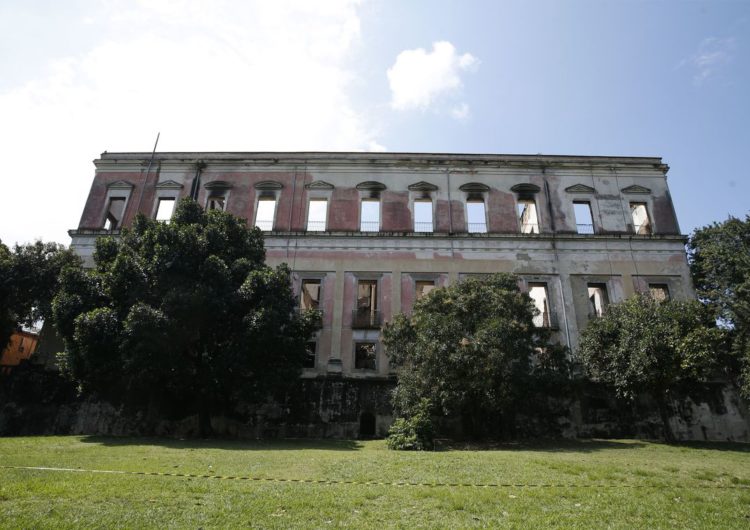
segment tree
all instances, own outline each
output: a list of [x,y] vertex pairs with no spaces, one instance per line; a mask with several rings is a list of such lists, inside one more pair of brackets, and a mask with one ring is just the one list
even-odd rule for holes
[[61,293],[54,300],[55,319],[66,344],[65,367],[84,392],[95,394],[113,402],[141,408],[154,408],[161,413],[198,413],[200,434],[209,435],[211,415],[218,411],[231,411],[238,402],[264,399],[295,381],[301,370],[307,340],[320,319],[317,313],[298,314],[291,294],[289,269],[285,266],[272,269],[266,265],[262,234],[257,228],[248,229],[244,221],[220,210],[204,211],[196,202],[183,198],[170,222],[164,223],[138,216],[131,229],[124,230],[119,240],[109,237],[97,239],[94,270],[67,270],[63,276]]
[[728,329],[732,353],[742,366],[740,383],[744,396],[750,399],[750,214],[743,220],[732,217],[722,223],[717,223],[695,230],[688,243],[690,265],[694,284],[699,297],[714,313],[719,322]]
[[15,245],[12,251],[0,241],[0,351],[5,348],[14,330],[23,325],[31,326],[40,321],[50,318],[52,314],[51,306],[52,300],[58,288],[60,273],[65,267],[80,267],[80,259],[71,251],[55,243],[44,243],[40,241],[23,245]]
[[398,383],[394,393],[394,408],[398,416],[412,417],[424,408],[423,398],[429,400],[432,413],[448,416],[460,416],[467,434],[477,436],[507,434],[512,430],[514,404],[518,402],[531,371],[531,359],[537,351],[547,351],[548,332],[533,325],[535,310],[530,298],[519,290],[517,277],[507,274],[497,274],[485,279],[469,278],[449,287],[435,290],[415,303],[411,319],[399,314],[384,330],[384,343],[392,365],[397,369]]
[[713,325],[710,313],[697,301],[658,301],[642,294],[610,307],[601,318],[592,319],[581,334],[578,352],[578,356],[591,380],[612,385],[618,397],[631,401],[643,393],[650,395],[658,405],[666,440],[674,440],[668,421],[669,416],[667,404],[671,393],[681,388],[688,389],[712,376],[723,363],[717,354],[723,350],[724,333]]

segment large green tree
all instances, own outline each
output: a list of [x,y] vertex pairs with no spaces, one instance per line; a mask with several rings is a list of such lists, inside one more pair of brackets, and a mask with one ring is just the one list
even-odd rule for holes
[[399,314],[384,330],[384,341],[390,362],[397,369],[398,383],[394,395],[394,405],[397,415],[407,417],[422,413],[425,399],[429,400],[432,414],[461,417],[466,434],[474,436],[492,436],[512,434],[513,411],[524,393],[532,370],[532,358],[538,356],[540,361],[547,361],[547,356],[552,349],[559,350],[548,345],[548,332],[533,325],[535,310],[529,296],[519,290],[517,277],[509,274],[497,274],[484,278],[468,278],[447,288],[436,289],[415,303],[411,318]]
[[108,400],[142,408],[149,407],[171,414],[197,413],[201,435],[210,434],[210,416],[218,411],[231,411],[238,402],[264,399],[297,379],[305,354],[305,343],[320,319],[317,313],[298,314],[290,289],[290,271],[285,265],[274,269],[266,266],[262,233],[256,228],[248,228],[245,221],[219,210],[205,211],[195,202],[186,198],[180,202],[170,223],[163,223],[140,216],[118,239],[107,237],[98,239],[94,256],[96,268],[86,271],[69,269],[63,274],[61,291],[54,301],[56,323],[66,343],[65,367],[84,392],[94,393]]
[[699,297],[714,313],[720,324],[727,328],[731,341],[731,350],[735,359],[743,367],[740,382],[744,395],[750,399],[750,214],[745,219],[731,218],[721,223],[717,223],[695,230],[690,239],[688,245],[691,270],[695,287]]
[[675,390],[688,390],[695,385],[716,375],[723,365],[721,353],[724,349],[724,333],[714,325],[710,313],[698,301],[657,301],[648,296],[640,295],[609,307],[603,316],[591,320],[581,334],[578,355],[587,373],[593,380],[611,385],[620,399],[633,400],[641,394],[649,394],[658,405],[666,440],[674,440],[669,424],[668,402]]
[[0,351],[6,346],[13,331],[21,325],[31,326],[40,321],[50,318],[52,314],[51,306],[52,300],[58,288],[60,273],[63,268],[80,266],[80,260],[73,252],[58,244],[38,242],[22,245],[15,245],[11,250],[0,241]]

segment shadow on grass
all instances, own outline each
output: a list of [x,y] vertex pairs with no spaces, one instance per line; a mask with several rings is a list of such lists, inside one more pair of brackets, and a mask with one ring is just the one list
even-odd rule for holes
[[626,439],[617,440],[599,439],[581,439],[577,440],[543,440],[508,442],[467,442],[439,441],[438,450],[445,451],[513,451],[545,452],[552,453],[591,453],[599,451],[615,449],[639,449],[649,445],[657,445],[666,447],[720,451],[750,452],[750,444],[739,442],[679,442],[669,443],[657,440],[648,440]]
[[216,438],[210,439],[183,439],[152,437],[122,437],[91,435],[82,437],[81,442],[111,447],[116,446],[156,446],[175,449],[214,449],[244,451],[295,450],[357,451],[363,447],[359,441],[353,440],[292,439],[270,440],[241,440]]
[[467,442],[439,441],[437,450],[446,451],[520,451],[562,453],[568,452],[589,453],[605,450],[616,449],[636,449],[644,447],[647,443],[637,440],[527,440],[511,442]]

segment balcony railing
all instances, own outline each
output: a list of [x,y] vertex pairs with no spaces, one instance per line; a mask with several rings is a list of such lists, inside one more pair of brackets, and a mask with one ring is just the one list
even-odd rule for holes
[[415,222],[414,232],[423,233],[433,233],[433,222]]
[[486,223],[468,223],[468,232],[471,233],[487,233],[487,227]]
[[307,222],[307,231],[325,231],[326,229],[326,222],[324,221],[312,221],[312,220]]
[[592,224],[585,224],[577,223],[576,225],[578,234],[594,234],[594,225]]
[[352,313],[352,329],[379,329],[381,326],[381,311],[372,311],[368,308],[366,311],[362,310],[354,310]]
[[258,219],[257,221],[256,219],[256,227],[263,231],[271,231],[273,228],[273,220],[262,220]]
[[535,327],[546,328],[555,330],[559,328],[558,322],[556,314],[549,312],[541,313],[533,317],[533,322]]
[[380,224],[379,221],[361,221],[360,228],[360,232],[378,232],[380,228]]

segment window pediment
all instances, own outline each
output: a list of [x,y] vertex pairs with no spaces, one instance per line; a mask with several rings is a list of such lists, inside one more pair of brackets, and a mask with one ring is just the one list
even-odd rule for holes
[[366,181],[360,183],[356,185],[356,190],[373,191],[382,191],[386,189],[385,185],[379,182],[371,181]]
[[487,185],[480,183],[475,182],[472,182],[461,185],[458,189],[465,192],[487,192],[491,189]]
[[156,186],[157,189],[182,189],[183,185],[173,180],[169,180],[158,183]]
[[109,190],[113,189],[124,190],[130,190],[135,187],[134,186],[134,185],[128,182],[121,180],[114,182],[107,185],[107,189]]
[[267,181],[262,181],[255,183],[254,188],[260,190],[281,190],[284,186],[280,182],[271,180],[265,180]]
[[632,185],[621,189],[621,193],[634,194],[650,194],[651,190],[643,186],[637,185]]
[[333,185],[327,182],[320,180],[318,180],[305,185],[305,189],[316,190],[330,190],[335,189]]
[[217,180],[206,183],[204,187],[210,190],[219,190],[232,188],[232,184],[225,181],[220,180]]
[[565,191],[569,193],[595,193],[595,188],[582,184],[578,183],[578,184],[573,185],[566,188]]
[[438,190],[438,186],[424,181],[421,181],[414,184],[408,186],[408,191],[416,191],[429,192]]
[[511,191],[518,193],[524,193],[526,194],[537,193],[540,191],[540,187],[536,185],[529,183],[521,183],[515,185],[511,187]]

